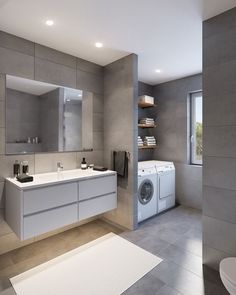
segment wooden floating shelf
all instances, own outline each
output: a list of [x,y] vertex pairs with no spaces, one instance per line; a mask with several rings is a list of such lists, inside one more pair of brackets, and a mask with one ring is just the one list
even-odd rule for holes
[[138,124],[138,127],[143,128],[155,128],[158,126],[154,125],[142,124]]
[[138,106],[141,108],[145,108],[156,107],[157,105],[149,103],[142,102],[138,102]]
[[157,148],[157,145],[153,145],[149,146],[139,146],[138,149],[152,149]]

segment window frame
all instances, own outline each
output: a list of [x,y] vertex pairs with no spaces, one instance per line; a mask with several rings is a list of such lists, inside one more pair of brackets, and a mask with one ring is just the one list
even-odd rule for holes
[[197,95],[201,94],[202,99],[203,99],[202,90],[197,90],[199,91],[191,92],[189,96],[190,100],[190,123],[190,128],[189,145],[190,161],[190,165],[198,166],[202,166],[203,164],[203,160],[199,161],[196,159],[195,154],[195,150],[196,140],[195,136],[196,132],[195,131],[196,113],[196,104],[194,101]]

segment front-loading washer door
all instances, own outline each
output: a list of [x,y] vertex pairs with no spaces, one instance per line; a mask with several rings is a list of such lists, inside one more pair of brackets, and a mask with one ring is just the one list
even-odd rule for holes
[[148,180],[150,179],[146,179],[140,184],[138,194],[139,201],[142,205],[146,205],[147,204],[152,200],[154,193],[154,187],[152,181]]

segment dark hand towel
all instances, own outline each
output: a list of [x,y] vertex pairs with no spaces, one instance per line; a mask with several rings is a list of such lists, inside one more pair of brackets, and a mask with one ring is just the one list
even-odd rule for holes
[[128,166],[128,161],[127,152],[125,151],[115,151],[113,152],[114,162],[114,169],[117,173],[120,176],[125,177],[127,176]]

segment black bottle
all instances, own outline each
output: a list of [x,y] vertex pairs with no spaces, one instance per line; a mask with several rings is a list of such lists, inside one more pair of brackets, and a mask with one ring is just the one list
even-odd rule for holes
[[84,157],[81,163],[81,169],[85,170],[86,168],[87,170],[87,164],[85,160],[85,159]]
[[28,174],[29,166],[28,165],[28,161],[23,161],[22,164],[22,173],[24,174]]
[[16,160],[13,166],[13,173],[14,177],[17,177],[20,173],[20,165],[18,161]]

